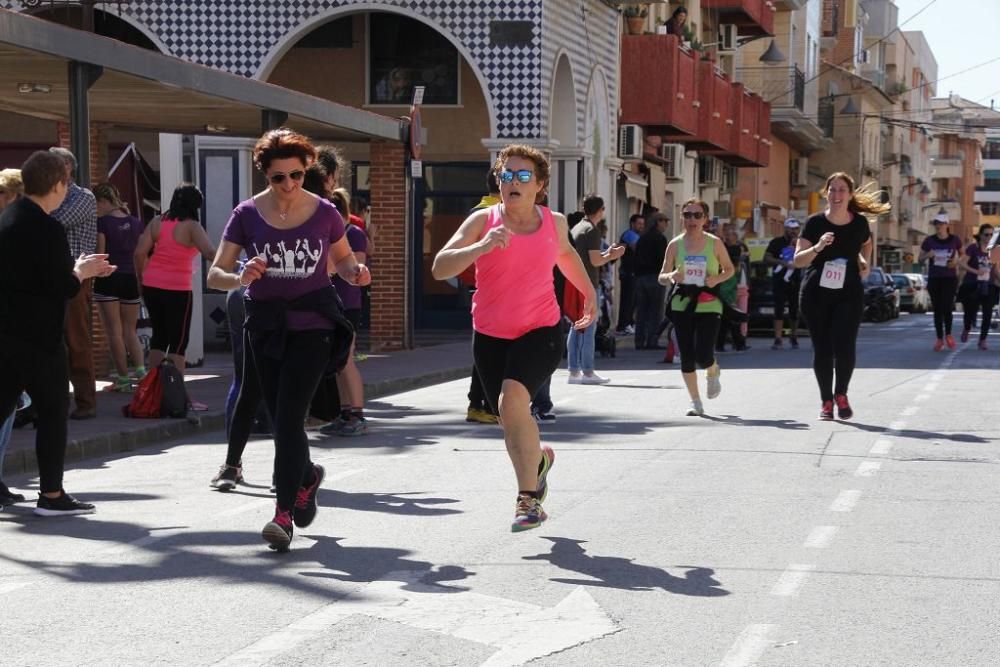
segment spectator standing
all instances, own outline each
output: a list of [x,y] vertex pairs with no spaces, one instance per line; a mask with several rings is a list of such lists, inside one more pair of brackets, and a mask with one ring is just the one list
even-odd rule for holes
[[679,6],[674,11],[669,19],[665,23],[666,30],[667,34],[674,35],[683,41],[685,39],[684,30],[687,18],[687,11],[685,7]]
[[[605,208],[603,199],[595,194],[584,199],[584,219],[571,229],[573,245],[579,255],[592,285],[596,291],[599,285],[600,267],[621,257],[625,250],[623,246],[616,244],[601,252],[601,233],[598,225],[604,216]],[[570,331],[567,345],[568,349],[569,384],[604,384],[610,380],[594,373],[595,337],[598,322],[596,318],[583,331],[574,328]]]
[[[76,407],[68,416],[72,419],[88,419],[96,417],[96,378],[93,357],[92,330],[92,303],[93,281],[87,279],[69,303],[65,320],[66,332],[65,341],[69,356],[69,375]],[[72,258],[89,255],[95,252],[97,240],[97,220],[96,201],[92,192],[76,184],[74,180],[78,162],[72,152],[64,148],[54,147],[48,150],[63,160],[69,184],[68,190],[62,204],[50,214],[63,225]]]
[[[749,248],[741,241],[733,224],[729,223],[722,226],[722,238],[736,273],[719,286],[720,297],[724,302],[736,307],[738,296],[738,289],[741,282],[745,280],[749,258]],[[727,338],[731,337],[734,351],[742,352],[747,350],[746,339],[742,331],[742,322],[727,319],[724,311],[722,317],[716,351],[724,351]]]
[[640,214],[633,214],[629,221],[629,227],[621,236],[619,242],[625,249],[619,267],[620,290],[618,319],[616,329],[619,334],[634,334],[635,308],[635,255],[636,245],[645,228],[645,218]]
[[647,218],[645,231],[636,244],[635,274],[636,278],[635,302],[636,306],[635,346],[637,350],[659,348],[658,341],[660,330],[659,326],[664,310],[665,287],[657,281],[668,246],[666,235],[670,220],[665,214],[657,212]]
[[774,342],[771,349],[783,349],[783,334],[785,322],[785,308],[787,304],[789,319],[789,340],[792,349],[798,349],[799,294],[801,282],[799,270],[793,265],[796,245],[800,232],[800,222],[794,219],[787,219],[784,223],[784,234],[771,240],[765,252],[764,260],[766,264],[772,267],[772,286],[774,298]]

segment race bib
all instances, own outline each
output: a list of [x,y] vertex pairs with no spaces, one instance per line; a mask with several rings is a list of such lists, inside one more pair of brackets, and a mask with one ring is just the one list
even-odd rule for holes
[[948,262],[952,254],[950,250],[945,250],[937,249],[933,251],[933,265],[937,267],[947,267]]
[[684,263],[684,284],[702,287],[705,286],[705,282],[707,271],[707,257],[703,256],[686,256]]
[[979,270],[977,277],[979,281],[988,281],[991,275],[990,264],[981,260],[980,264],[984,267]]
[[820,282],[821,287],[829,289],[839,289],[843,288],[846,276],[847,260],[842,258],[826,262],[823,267]]

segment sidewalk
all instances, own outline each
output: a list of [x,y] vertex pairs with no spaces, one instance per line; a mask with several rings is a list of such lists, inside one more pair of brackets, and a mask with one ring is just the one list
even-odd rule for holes
[[[202,367],[188,369],[187,378],[188,391],[192,398],[208,405],[209,411],[191,412],[186,419],[130,419],[122,416],[121,407],[129,402],[131,395],[100,391],[98,397],[98,417],[82,421],[69,420],[68,444],[66,455],[67,468],[71,468],[73,462],[131,451],[152,444],[198,433],[223,430],[225,402],[232,377],[232,359],[229,352],[207,353]],[[366,400],[466,377],[471,373],[471,332],[468,339],[393,353],[371,354],[359,366],[365,382]],[[3,467],[3,477],[36,472],[37,464],[34,451],[35,430],[27,427],[14,430]]]

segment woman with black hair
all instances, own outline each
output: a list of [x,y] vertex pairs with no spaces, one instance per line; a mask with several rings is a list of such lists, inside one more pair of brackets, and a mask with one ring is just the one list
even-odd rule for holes
[[[199,221],[204,196],[193,184],[183,183],[174,190],[168,210],[162,217],[151,221],[140,237],[134,253],[134,268],[151,321],[152,331],[147,368],[155,368],[167,356],[183,374],[185,367],[185,357],[189,336],[193,297],[192,285],[193,269],[192,259],[200,253],[204,259],[210,261],[214,258],[216,250]],[[191,400],[192,409],[205,410],[208,406]]]
[[685,28],[688,13],[685,7],[680,6],[675,9],[670,18],[665,23],[667,34],[675,35],[683,41],[684,39],[684,26]]

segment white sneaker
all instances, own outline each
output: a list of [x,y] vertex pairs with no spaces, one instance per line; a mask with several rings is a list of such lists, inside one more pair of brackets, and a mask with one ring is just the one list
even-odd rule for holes
[[600,376],[595,373],[588,374],[584,373],[580,381],[581,384],[596,385],[609,383],[611,379],[605,378]]
[[720,373],[715,375],[707,375],[707,399],[713,399],[719,396],[721,392],[721,379],[720,381],[721,371]]
[[568,384],[583,384],[583,376],[579,373],[570,373],[568,379]]
[[704,412],[701,400],[693,400],[686,414],[688,416],[703,416]]

